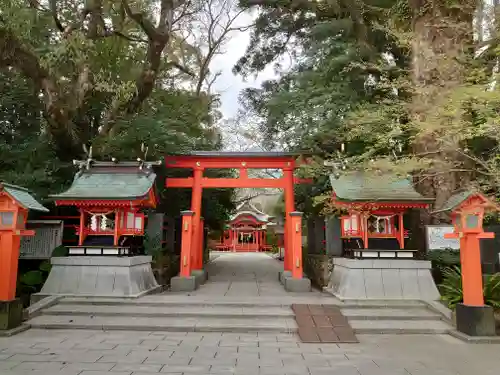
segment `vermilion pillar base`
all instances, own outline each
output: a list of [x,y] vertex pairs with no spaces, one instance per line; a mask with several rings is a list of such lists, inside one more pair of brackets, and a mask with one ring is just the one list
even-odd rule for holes
[[289,238],[290,244],[290,248],[292,249],[291,256],[292,262],[291,266],[292,278],[297,279],[302,279],[303,275],[302,252],[302,212],[292,212],[289,214],[290,226],[289,228],[290,232]]
[[457,304],[456,309],[456,320],[457,330],[470,336],[496,336],[496,331],[494,313],[493,307],[487,306],[470,306],[463,304]]
[[16,235],[14,232],[9,230],[10,231],[0,231],[0,301],[11,301],[15,299],[17,282],[18,261],[19,257],[20,235]]
[[196,250],[198,255],[197,258],[197,262],[194,266],[193,269],[199,270],[203,269],[204,259],[204,248],[205,244],[204,241],[205,237],[204,224],[204,219],[200,218],[199,222],[198,235],[198,241]]
[[292,271],[293,265],[293,233],[292,225],[290,217],[290,213],[294,212],[295,208],[294,201],[294,193],[293,170],[292,168],[283,169],[283,177],[285,181],[284,197],[285,199],[285,222],[284,245],[285,249],[284,264],[284,271]]
[[22,321],[23,306],[19,298],[11,301],[0,301],[0,330],[7,330],[15,328],[21,325]]
[[202,191],[203,169],[199,168],[193,168],[193,183],[191,203],[191,210],[193,213],[193,226],[192,235],[193,237],[191,245],[193,249],[191,254],[192,258],[192,269],[201,269],[202,261],[202,254],[200,254],[199,250],[201,246],[200,242],[202,241],[200,234],[201,220]]
[[483,278],[482,274],[480,248],[478,234],[468,233],[461,239],[461,245],[463,244],[464,248],[461,247],[461,252],[463,252],[462,261],[462,274],[463,296],[463,304],[471,306],[484,306],[483,285]]
[[181,211],[182,219],[182,229],[181,250],[181,254],[180,277],[187,277],[191,276],[192,260],[192,242],[193,236],[192,232],[193,224],[192,226],[193,212],[191,211]]

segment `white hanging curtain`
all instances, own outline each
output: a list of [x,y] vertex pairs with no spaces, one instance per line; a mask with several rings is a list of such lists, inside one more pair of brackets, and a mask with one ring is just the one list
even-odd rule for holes
[[381,233],[380,228],[380,221],[385,221],[386,225],[385,228],[385,232],[390,233],[392,232],[392,229],[390,224],[390,220],[397,215],[393,214],[395,215],[379,216],[371,214],[373,215],[370,215],[376,219],[375,224],[375,232],[377,233]]

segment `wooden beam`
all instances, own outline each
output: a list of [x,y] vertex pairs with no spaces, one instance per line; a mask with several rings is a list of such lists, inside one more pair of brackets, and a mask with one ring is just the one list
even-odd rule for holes
[[243,167],[250,169],[272,169],[295,168],[298,166],[294,157],[239,157],[225,157],[221,158],[197,156],[167,156],[165,159],[165,164],[167,168],[186,168],[221,169],[239,169]]
[[[202,188],[285,188],[285,183],[284,179],[246,178],[211,178],[203,177],[201,183]],[[192,176],[187,178],[166,178],[166,188],[193,188],[193,180]]]

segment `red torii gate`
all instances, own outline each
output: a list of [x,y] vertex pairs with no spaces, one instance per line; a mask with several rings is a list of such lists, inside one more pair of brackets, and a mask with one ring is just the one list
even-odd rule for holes
[[[274,152],[198,152],[186,155],[165,156],[166,168],[180,168],[193,170],[193,176],[185,178],[166,178],[166,188],[192,188],[191,210],[183,213],[181,258],[180,277],[190,277],[193,270],[203,270],[203,230],[201,214],[202,188],[278,188],[284,190],[285,202],[285,253],[284,270],[291,272],[293,278],[303,278],[302,251],[301,214],[295,212],[294,195],[294,184],[305,182],[309,182],[309,180],[295,178],[293,174],[295,169],[302,163],[296,159],[303,155],[296,153]],[[204,169],[239,169],[239,178],[214,178],[204,177],[203,173]],[[280,169],[284,172],[282,178],[249,178],[247,169]]]

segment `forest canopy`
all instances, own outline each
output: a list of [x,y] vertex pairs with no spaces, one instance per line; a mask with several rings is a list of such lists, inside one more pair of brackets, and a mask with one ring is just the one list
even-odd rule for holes
[[[221,149],[222,144],[221,134],[216,125],[220,118],[218,95],[211,89],[220,72],[209,69],[211,60],[221,53],[230,33],[239,30],[235,23],[241,11],[233,0],[175,0],[153,1],[129,0],[0,0],[0,157],[0,178],[30,188],[42,199],[50,192],[60,191],[70,181],[74,172],[72,160],[91,156],[97,159],[133,160],[142,156],[143,144],[148,146],[148,158],[157,159],[166,153]],[[221,210],[213,206],[208,212],[222,212],[224,216],[232,207],[230,190],[209,192],[208,201],[215,205],[221,204]]]
[[[412,178],[417,189],[426,196],[436,198],[436,206],[440,205],[459,189],[479,188],[489,194],[499,195],[500,171],[500,143],[498,69],[498,0],[492,3],[473,0],[358,0],[354,1],[332,0],[317,1],[241,0],[242,6],[261,9],[249,47],[234,69],[244,75],[260,71],[270,63],[282,72],[277,78],[266,82],[259,89],[247,89],[240,98],[246,111],[259,119],[256,126],[266,134],[267,148],[309,149],[321,157],[318,164],[308,172],[317,177],[360,169],[392,173]],[[284,69],[282,61],[285,56],[294,62]],[[334,169],[323,167],[322,160],[329,160]],[[328,191],[328,185],[320,182],[314,189],[322,188]],[[305,191],[302,197],[311,196],[311,191]]]

